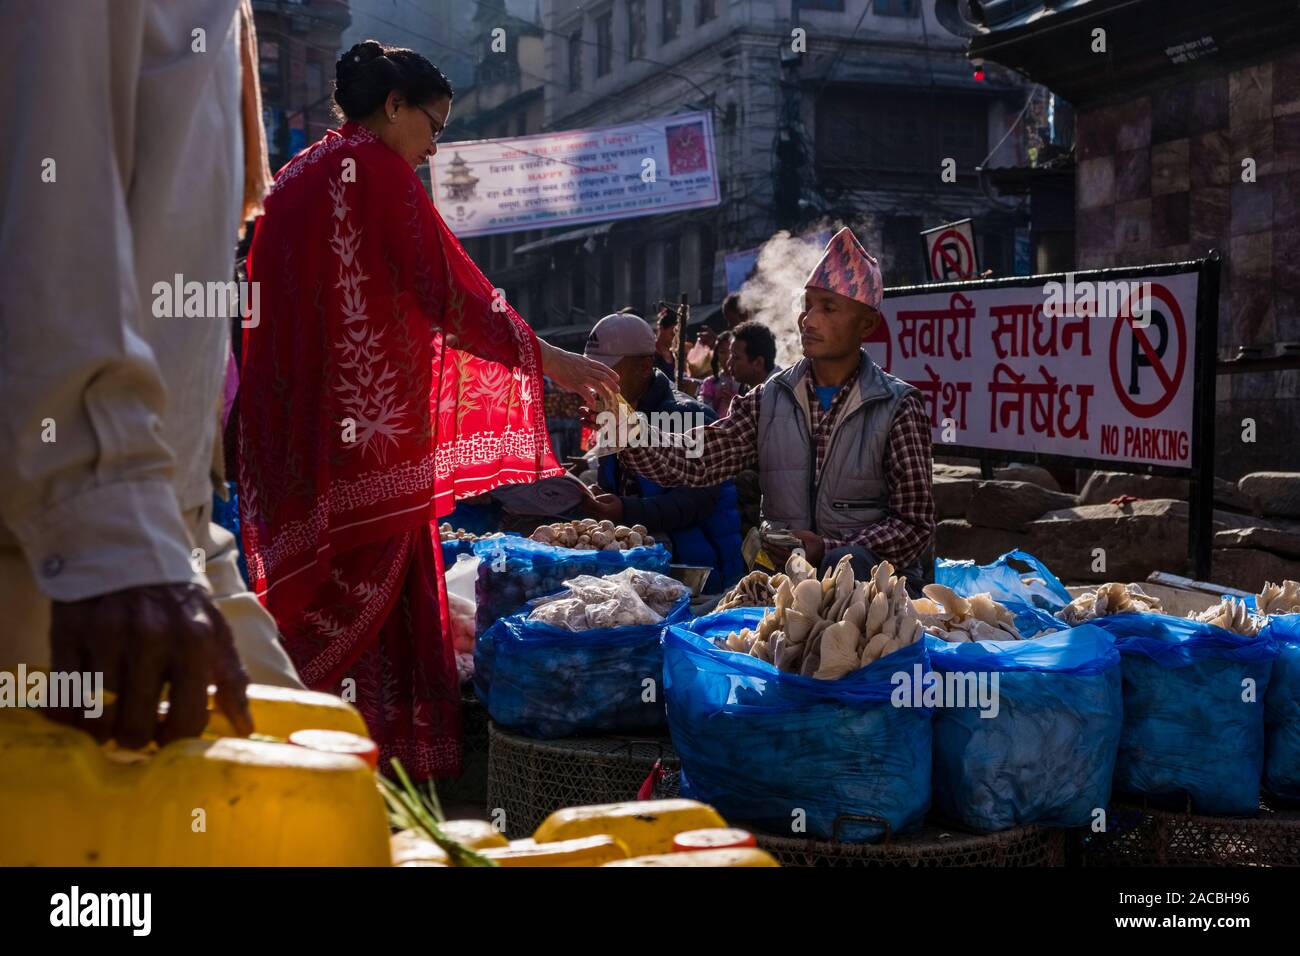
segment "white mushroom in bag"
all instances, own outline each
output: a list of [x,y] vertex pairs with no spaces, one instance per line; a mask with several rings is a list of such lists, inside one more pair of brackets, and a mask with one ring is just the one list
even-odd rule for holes
[[928,584],[922,589],[925,597],[913,602],[913,607],[925,632],[950,642],[987,641],[1014,641],[1024,639],[1015,626],[1014,616],[1009,609],[992,599],[990,594],[983,592],[966,598],[956,594],[951,588],[937,584]]
[[807,579],[797,584],[793,590],[793,609],[797,610],[806,616],[812,618],[820,616],[822,592],[821,585],[816,579]]
[[1077,597],[1059,613],[1059,619],[1072,626],[1102,617],[1120,613],[1135,612],[1158,612],[1163,609],[1159,599],[1144,592],[1139,585],[1111,582],[1102,585],[1093,592],[1085,592]]
[[795,551],[786,562],[785,573],[791,579],[792,583],[797,584],[810,578],[816,578],[817,571],[806,559],[801,551]]
[[773,591],[772,578],[765,571],[755,570],[744,577],[733,586],[714,607],[715,612],[727,610],[738,607],[759,606],[766,606],[772,603]]
[[1258,613],[1268,615],[1300,613],[1300,582],[1293,580],[1284,580],[1281,586],[1268,581],[1256,598],[1256,606]]
[[1244,602],[1225,596],[1219,603],[1199,613],[1190,613],[1188,617],[1199,622],[1210,624],[1241,635],[1251,637],[1257,636],[1262,626],[1262,620],[1249,612]]
[[739,650],[748,643],[750,654],[774,664],[778,669],[820,679],[836,679],[919,640],[924,630],[907,594],[904,578],[894,575],[892,565],[882,561],[867,581],[856,581],[850,559],[844,559],[819,580],[801,554],[795,552],[787,562],[784,574],[773,575],[767,583],[773,588],[772,607],[757,625],[755,638],[747,641],[735,633],[718,642],[729,650]]
[[861,633],[851,622],[841,621],[828,626],[821,635],[819,665],[813,676],[823,680],[836,679],[860,667],[860,659],[857,646]]

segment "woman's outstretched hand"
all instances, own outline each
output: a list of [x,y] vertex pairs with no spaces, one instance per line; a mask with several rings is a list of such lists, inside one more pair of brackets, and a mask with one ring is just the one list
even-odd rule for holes
[[596,408],[614,408],[619,390],[619,375],[605,365],[580,355],[563,350],[539,339],[544,373],[562,390],[577,394],[586,405]]

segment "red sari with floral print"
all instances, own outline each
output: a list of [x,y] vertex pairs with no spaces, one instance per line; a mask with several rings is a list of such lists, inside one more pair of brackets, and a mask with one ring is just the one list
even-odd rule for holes
[[415,777],[456,775],[460,764],[459,695],[439,546],[430,523],[453,509],[456,499],[562,472],[548,446],[539,351],[533,332],[485,279],[445,224],[412,168],[366,128],[349,122],[299,154],[279,172],[254,236],[247,267],[261,299],[256,325],[245,332],[239,421],[241,526],[252,587],[276,619],[288,651],[307,686],[354,699],[386,761],[396,756]]

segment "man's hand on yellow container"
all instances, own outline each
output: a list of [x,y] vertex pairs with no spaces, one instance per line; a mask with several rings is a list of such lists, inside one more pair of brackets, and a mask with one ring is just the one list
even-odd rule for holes
[[[102,672],[105,690],[117,696],[96,720],[84,717],[81,709],[66,708],[50,712],[54,719],[80,727],[102,742],[111,738],[124,748],[138,749],[155,740],[160,744],[202,733],[207,721],[208,686],[214,683],[216,702],[238,734],[247,735],[254,729],[247,697],[248,678],[239,659],[229,627],[205,590],[194,584],[141,586],[75,602],[53,602],[51,617],[51,667],[54,672]],[[169,688],[167,716],[160,721],[157,708],[165,684]]]

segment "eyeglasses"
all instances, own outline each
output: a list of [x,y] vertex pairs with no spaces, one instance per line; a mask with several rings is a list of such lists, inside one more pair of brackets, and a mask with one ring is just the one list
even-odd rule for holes
[[432,135],[432,141],[436,143],[445,130],[445,125],[438,121],[436,117],[421,106],[415,107],[427,116],[430,123]]

